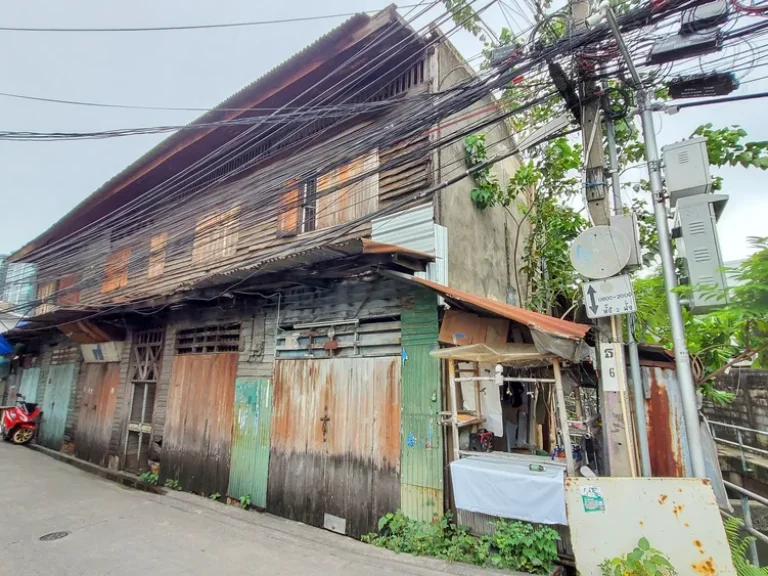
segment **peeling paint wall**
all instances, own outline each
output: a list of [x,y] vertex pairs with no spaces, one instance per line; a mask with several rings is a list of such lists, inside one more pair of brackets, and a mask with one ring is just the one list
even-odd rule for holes
[[[525,292],[525,278],[519,270],[528,227],[524,225],[518,238],[516,222],[502,206],[480,210],[474,206],[469,194],[476,185],[470,176],[438,192],[436,204],[436,222],[448,228],[448,283],[452,287],[520,306],[520,294]],[[437,59],[437,87],[433,81],[432,90],[445,90],[470,77],[470,68],[450,44],[446,42],[438,45],[432,59]],[[499,114],[500,108],[487,108],[497,102],[492,96],[488,96],[462,111],[456,116],[461,116],[484,109],[488,110],[472,117],[454,123],[455,116],[442,121],[445,127],[436,132],[437,137],[444,138]],[[435,152],[433,160],[438,181],[442,181],[466,169],[464,143],[462,139]],[[510,150],[514,144],[508,128],[502,122],[484,130],[489,158]],[[492,169],[503,187],[521,164],[515,155],[497,163]],[[511,205],[510,210],[514,215],[516,208]]]

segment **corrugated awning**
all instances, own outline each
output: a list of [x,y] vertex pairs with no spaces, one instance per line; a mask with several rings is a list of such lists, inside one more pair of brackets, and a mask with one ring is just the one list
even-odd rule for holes
[[397,276],[414,282],[424,286],[436,292],[448,300],[458,303],[461,307],[493,314],[525,325],[531,329],[553,336],[573,340],[582,340],[592,326],[560,319],[535,312],[460,290],[451,288],[426,279],[398,274]]

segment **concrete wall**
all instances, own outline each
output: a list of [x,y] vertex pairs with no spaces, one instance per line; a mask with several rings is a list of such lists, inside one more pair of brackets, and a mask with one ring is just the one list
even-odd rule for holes
[[[731,392],[736,395],[732,402],[724,406],[720,406],[705,402],[703,408],[705,415],[711,420],[737,425],[757,430],[768,431],[768,370],[761,370],[746,368],[735,368],[727,375],[723,375],[717,378],[717,388],[721,390]],[[744,433],[744,442],[750,445],[768,449],[768,436]],[[718,436],[730,440],[736,441],[736,432],[720,427],[714,427]]]
[[[518,272],[516,280],[515,269],[522,267],[522,257],[527,227],[524,225],[517,242],[516,257],[514,251],[517,223],[502,206],[480,210],[474,206],[470,194],[475,185],[470,176],[438,193],[436,200],[436,222],[448,228],[448,282],[451,287],[465,290],[502,301],[521,305],[519,293],[525,293],[525,277]],[[473,72],[449,42],[439,44],[431,60],[431,68],[440,80],[432,89],[440,92],[468,78]],[[440,148],[433,157],[436,180],[442,181],[466,170],[463,138],[448,146]],[[497,123],[484,130],[489,157],[509,151],[514,143],[505,124]],[[498,115],[502,109],[494,107],[486,112],[459,121],[436,132],[436,138],[444,138]],[[521,164],[517,157],[511,157],[496,164],[492,169],[503,187]],[[456,116],[463,116],[496,103],[495,99],[489,95]],[[510,212],[519,219],[517,208],[510,205]],[[447,125],[457,118],[452,116],[441,124]]]

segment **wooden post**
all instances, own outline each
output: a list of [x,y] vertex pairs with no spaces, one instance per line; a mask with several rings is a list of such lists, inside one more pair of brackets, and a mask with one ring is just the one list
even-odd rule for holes
[[553,358],[553,364],[555,384],[556,408],[558,415],[558,427],[560,428],[563,441],[563,447],[565,451],[566,467],[569,476],[575,476],[575,467],[569,430],[564,391],[562,382],[559,358]]
[[452,359],[448,359],[448,369],[449,389],[451,412],[451,417],[452,439],[454,460],[459,460],[459,440],[458,419],[456,389],[455,375],[456,373],[454,361]]

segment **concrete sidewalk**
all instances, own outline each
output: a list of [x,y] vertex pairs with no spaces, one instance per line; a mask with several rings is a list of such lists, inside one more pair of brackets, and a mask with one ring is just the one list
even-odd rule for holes
[[[0,544],[0,573],[50,576],[131,575],[197,575],[220,574],[330,576],[399,574],[418,576],[503,574],[460,564],[451,565],[434,559],[398,555],[328,532],[265,514],[245,511],[186,493],[155,494],[133,490],[89,474],[26,448],[0,443],[0,508],[4,522]],[[39,541],[40,536],[57,531],[70,532],[66,537],[52,541]]]

